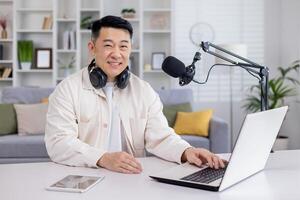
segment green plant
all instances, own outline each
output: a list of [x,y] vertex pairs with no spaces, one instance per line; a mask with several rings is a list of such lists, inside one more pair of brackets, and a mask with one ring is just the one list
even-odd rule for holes
[[57,61],[59,65],[60,63],[60,68],[68,69],[73,68],[76,61],[75,56],[72,56],[72,58],[66,62],[62,62],[59,58]]
[[18,57],[20,62],[32,62],[33,56],[33,41],[29,40],[19,40],[18,43]]
[[125,8],[121,10],[121,13],[122,17],[127,18],[133,18],[134,17],[136,12],[134,8]]
[[134,13],[135,15],[136,12],[134,8],[125,8],[121,10],[121,14],[130,13]]
[[92,16],[87,16],[85,17],[84,17],[81,19],[80,24],[81,29],[91,29],[92,21],[93,23]]
[[[289,97],[297,96],[298,95],[297,91],[297,87],[300,83],[296,78],[295,79],[291,73],[292,72],[300,73],[299,72],[300,64],[300,60],[297,60],[293,62],[286,68],[280,67],[278,67],[279,75],[273,79],[269,79],[268,83],[269,85],[269,92],[268,96],[269,108],[270,109],[276,108],[285,105],[285,99]],[[246,102],[243,106],[244,109],[251,112],[256,112],[260,110],[260,96],[261,94],[260,85],[255,85],[250,88],[250,90],[251,94],[247,95]]]

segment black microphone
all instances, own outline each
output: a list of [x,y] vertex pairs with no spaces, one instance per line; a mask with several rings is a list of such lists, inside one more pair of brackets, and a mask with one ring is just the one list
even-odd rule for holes
[[182,62],[176,58],[172,56],[167,56],[169,57],[165,58],[162,64],[162,70],[169,75],[175,78],[181,77],[185,72],[185,66],[183,62]]
[[185,66],[183,62],[172,56],[169,56],[163,61],[162,66],[162,70],[169,75],[175,78],[178,78],[179,76],[179,82],[180,86],[183,86],[188,84],[192,81],[195,74],[195,63],[199,60],[201,59],[201,54],[198,52],[196,52],[192,64],[186,67]]

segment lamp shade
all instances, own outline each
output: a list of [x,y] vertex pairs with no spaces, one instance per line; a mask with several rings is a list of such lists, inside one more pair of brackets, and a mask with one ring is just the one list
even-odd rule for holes
[[[220,44],[218,46],[242,57],[247,58],[247,46],[244,44]],[[217,49],[216,49],[215,53],[227,58],[228,58],[234,61],[241,61],[241,60],[223,52]],[[230,63],[220,58],[216,57],[215,62],[217,64],[230,64]]]

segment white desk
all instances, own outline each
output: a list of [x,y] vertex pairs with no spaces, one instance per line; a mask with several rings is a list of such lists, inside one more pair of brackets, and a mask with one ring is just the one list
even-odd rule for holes
[[[263,171],[222,192],[213,192],[171,185],[157,182],[148,177],[149,173],[165,169],[176,164],[164,161],[153,157],[140,159],[144,170],[142,174],[136,175],[129,175],[111,172],[104,169],[97,169],[69,167],[52,163],[8,164],[0,165],[0,200],[31,200],[40,199],[45,200],[50,199],[61,200],[74,200],[78,199],[83,200],[109,200],[107,199],[119,200],[150,199],[148,200],[168,199],[173,200],[212,199],[225,199],[229,200],[238,199],[262,199],[266,200],[285,199],[300,199],[300,150],[294,151],[284,151],[271,154],[266,169]],[[49,185],[68,174],[98,175],[105,176],[105,179],[87,192],[81,194],[46,191],[44,188]]]

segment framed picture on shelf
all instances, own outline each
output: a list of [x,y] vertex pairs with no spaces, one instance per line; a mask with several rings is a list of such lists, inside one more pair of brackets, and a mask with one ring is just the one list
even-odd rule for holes
[[152,69],[155,70],[161,70],[161,66],[163,62],[163,61],[165,58],[165,52],[153,52],[152,55]]
[[36,68],[39,69],[51,69],[52,67],[52,49],[50,48],[36,48],[35,51],[35,60]]

